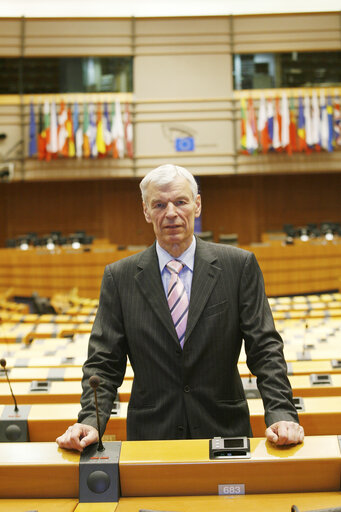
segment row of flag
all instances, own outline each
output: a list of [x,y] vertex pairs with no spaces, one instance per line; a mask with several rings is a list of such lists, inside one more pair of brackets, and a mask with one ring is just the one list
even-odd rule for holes
[[285,152],[289,154],[296,152],[304,152],[309,153],[324,150],[330,152],[341,146],[341,122],[340,97],[326,97],[323,90],[318,96],[317,91],[313,91],[311,97],[307,95],[298,98],[298,103],[297,107],[293,98],[288,99],[284,92],[280,98],[271,99],[261,96],[259,102],[258,117],[257,119],[252,98],[241,98],[241,137],[240,144],[242,154],[277,152]]
[[80,114],[80,107],[77,102],[67,106],[62,100],[57,111],[56,103],[46,101],[38,106],[37,116],[39,120],[37,127],[34,103],[30,103],[29,142],[28,152],[30,157],[37,156],[39,160],[49,161],[58,157],[97,158],[108,156],[118,159],[126,158],[133,158],[133,131],[128,103],[126,105],[122,116],[121,103],[117,100],[109,106],[108,103],[83,103],[82,116]]

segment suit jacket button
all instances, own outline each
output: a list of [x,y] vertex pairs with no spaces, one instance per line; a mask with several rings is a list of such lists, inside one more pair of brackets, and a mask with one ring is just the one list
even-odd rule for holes
[[178,430],[182,432],[183,430],[184,432],[184,427],[181,425],[180,424],[177,428]]
[[188,393],[189,391],[190,393],[190,388],[187,384],[184,388],[184,392]]
[[177,348],[176,350],[176,354],[179,355],[181,355],[182,351],[180,348]]

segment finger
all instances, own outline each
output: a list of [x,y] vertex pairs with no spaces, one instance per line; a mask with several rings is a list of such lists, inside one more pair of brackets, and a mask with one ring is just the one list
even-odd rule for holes
[[63,435],[59,436],[56,440],[57,444],[62,448],[69,449],[75,449],[79,451],[84,450],[80,443],[80,439],[82,435],[82,425],[78,424],[74,424],[67,429]]
[[85,447],[98,441],[99,437],[98,435],[98,431],[94,428],[91,428],[87,433],[80,441],[80,446],[84,449]]
[[274,430],[273,431],[272,427],[268,427],[265,432],[265,435],[268,440],[269,441],[273,443],[277,443],[278,439],[278,437]]
[[284,445],[297,444],[303,441],[304,437],[304,432],[303,428],[298,424],[294,422],[281,421],[276,424],[278,439],[276,443],[278,445]]

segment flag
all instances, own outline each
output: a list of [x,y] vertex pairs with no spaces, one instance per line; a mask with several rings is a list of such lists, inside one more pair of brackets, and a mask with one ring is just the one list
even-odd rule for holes
[[256,122],[254,108],[252,98],[248,98],[247,109],[246,132],[246,147],[249,154],[253,154],[258,148],[258,142]]
[[44,104],[43,108],[44,116],[44,127],[43,129],[42,136],[45,140],[45,160],[49,161],[50,159],[51,161],[51,153],[49,152],[50,142],[50,106],[48,101],[45,101]]
[[41,104],[39,107],[39,115],[38,136],[38,159],[41,160],[45,159],[46,151],[46,133],[44,129],[44,118],[43,107]]
[[241,118],[241,134],[240,143],[241,149],[243,154],[247,154],[247,144],[246,131],[247,117],[246,106],[246,102],[245,98],[241,98],[240,100]]
[[280,98],[276,97],[275,104],[275,110],[273,127],[273,148],[278,151],[280,151],[282,147],[281,137],[281,133],[282,129],[281,130],[282,121],[280,112],[279,99]]
[[320,141],[320,112],[317,94],[316,91],[313,91],[312,96],[312,142],[316,151],[320,151],[321,150]]
[[340,103],[340,99],[338,96],[335,98],[334,107],[334,137],[335,143],[337,146],[341,146],[341,118]]
[[321,90],[320,95],[320,122],[321,130],[320,128],[321,147],[326,150],[328,150],[329,128],[329,124],[327,110],[325,97],[324,92],[325,91]]
[[289,152],[290,142],[290,119],[289,106],[287,96],[284,92],[281,99],[281,141],[283,149]]
[[71,107],[70,104],[67,111],[66,131],[67,129],[67,148],[68,152],[67,156],[71,158],[75,156],[75,144],[73,126]]
[[97,151],[99,156],[102,156],[106,154],[106,147],[104,139],[104,131],[102,115],[101,107],[100,103],[98,103],[97,112],[97,120],[96,125],[97,129],[96,136],[96,141]]
[[268,135],[269,145],[269,149],[272,149],[273,147],[274,125],[274,114],[273,103],[271,99],[270,98],[267,102],[267,125]]
[[328,129],[328,133],[327,150],[331,153],[334,149],[334,137],[333,116],[333,108],[332,103],[331,96],[328,96],[327,105],[327,109]]
[[30,157],[31,157],[37,153],[37,138],[36,129],[35,116],[33,103],[31,101],[30,106],[30,112],[29,133],[29,150],[28,152]]
[[263,153],[267,152],[269,148],[269,138],[267,125],[267,121],[266,102],[265,97],[262,95],[260,98],[258,117],[258,128],[260,144]]
[[103,124],[104,140],[106,148],[106,155],[111,150],[112,146],[112,137],[111,130],[110,121],[107,102],[105,102],[104,105]]
[[304,110],[303,101],[302,97],[299,97],[299,101],[298,120],[298,126],[297,130],[298,140],[298,151],[306,151],[307,149],[306,137],[305,124]]
[[125,136],[125,140],[126,156],[128,156],[128,158],[133,158],[133,129],[132,124],[130,118],[130,114],[129,107],[128,103],[126,103],[125,108],[124,121],[125,119],[124,128]]
[[307,150],[312,148],[314,146],[312,128],[312,121],[310,103],[310,97],[307,95],[305,95],[304,100],[304,108],[305,130],[305,138],[307,146]]
[[54,101],[51,103],[50,110],[50,133],[49,140],[47,143],[47,152],[52,156],[56,157],[58,149],[58,145],[57,132],[58,128],[57,125],[57,120],[56,105]]
[[83,131],[79,121],[79,111],[78,102],[75,102],[74,106],[73,115],[73,127],[75,142],[75,149],[77,158],[78,158],[82,157],[83,151]]
[[95,107],[93,103],[91,103],[88,108],[89,114],[89,123],[87,133],[89,140],[90,152],[90,156],[94,158],[98,156],[98,153],[96,141],[97,131],[96,120]]
[[85,103],[83,109],[83,144],[82,148],[83,150],[83,156],[86,158],[90,157],[91,151],[90,147],[89,132],[89,118],[88,107],[87,103]]
[[66,157],[68,156],[68,149],[67,140],[68,134],[66,126],[67,120],[67,112],[65,106],[65,104],[63,100],[61,100],[59,116],[58,117],[58,153]]
[[116,100],[115,104],[112,109],[112,120],[111,129],[113,144],[113,158],[124,158],[124,128],[122,119],[121,108],[119,100]]
[[289,114],[290,118],[289,131],[289,140],[290,140],[288,149],[288,153],[292,155],[292,152],[296,152],[298,150],[297,143],[297,129],[296,118],[295,109],[294,98],[292,97],[290,98],[289,107]]

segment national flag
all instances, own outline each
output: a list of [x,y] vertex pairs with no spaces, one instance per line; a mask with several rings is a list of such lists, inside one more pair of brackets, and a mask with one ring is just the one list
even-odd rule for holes
[[290,141],[288,149],[288,153],[292,155],[292,152],[296,152],[298,150],[297,145],[297,131],[296,116],[294,98],[292,97],[290,98],[289,107],[289,114],[290,118],[289,131],[289,137]]
[[45,139],[45,160],[49,161],[50,159],[51,161],[51,153],[49,152],[50,142],[50,105],[47,99],[44,103],[43,109],[44,115],[44,128],[42,134],[42,135]]
[[314,90],[312,94],[312,142],[316,151],[320,151],[321,150],[320,141],[320,112],[317,93],[316,94],[316,90]]
[[340,99],[337,95],[337,97],[335,97],[334,106],[334,137],[335,143],[337,146],[341,146],[341,116],[340,103]]
[[258,148],[258,142],[256,122],[255,113],[252,98],[248,98],[247,111],[246,134],[246,142],[247,150],[249,154],[253,154]]
[[76,155],[75,148],[75,144],[73,126],[72,114],[71,109],[71,108],[70,104],[67,110],[67,119],[66,123],[67,137],[68,157],[72,158]]
[[324,92],[325,91],[321,90],[320,95],[320,122],[321,130],[320,128],[321,143],[321,147],[326,150],[328,151],[329,129],[329,125],[327,109],[325,97]]
[[280,111],[279,99],[280,98],[276,97],[275,104],[274,124],[273,135],[273,147],[276,151],[280,151],[282,147],[281,137],[282,125],[282,121]]
[[96,142],[97,130],[96,119],[95,106],[92,102],[88,107],[89,115],[89,123],[87,132],[89,140],[90,148],[90,156],[94,158],[98,156],[98,151]]
[[113,158],[124,158],[124,128],[122,118],[121,110],[121,106],[119,100],[115,100],[115,107],[113,104],[112,113],[112,120],[111,129],[113,144]]
[[97,120],[96,124],[97,128],[96,137],[96,141],[97,151],[99,156],[104,156],[106,153],[106,147],[104,139],[104,131],[102,115],[101,107],[100,103],[98,103],[97,112]]
[[83,131],[79,121],[79,111],[78,102],[74,102],[73,119],[73,129],[75,141],[75,149],[77,158],[78,158],[82,157],[83,151]]
[[298,126],[297,130],[298,140],[298,151],[307,151],[306,135],[305,126],[305,118],[304,113],[303,98],[299,96],[298,118]]
[[284,92],[281,99],[281,140],[283,149],[289,152],[290,142],[290,119],[289,106],[287,96]]
[[310,103],[310,97],[307,95],[305,95],[304,100],[304,108],[305,130],[305,138],[307,146],[307,150],[312,148],[314,146],[312,128],[312,121]]
[[247,115],[246,102],[245,98],[241,98],[240,100],[241,120],[241,135],[240,142],[241,150],[243,154],[248,154],[247,149],[247,138],[246,134],[247,128]]
[[104,140],[106,148],[106,155],[111,150],[112,144],[112,138],[110,122],[108,107],[108,103],[106,101],[104,104],[103,120],[103,124]]
[[89,120],[88,105],[89,104],[85,103],[83,109],[83,147],[82,145],[83,152],[83,156],[86,158],[90,157],[91,153],[89,135]]
[[66,111],[64,100],[61,100],[60,106],[60,110],[58,118],[58,153],[66,157],[68,156],[68,143],[67,145],[68,132],[66,127],[67,119],[67,109]]
[[41,104],[39,107],[39,115],[38,136],[38,159],[40,160],[44,160],[46,155],[46,133],[44,127],[44,118],[43,107]]
[[29,133],[29,150],[28,152],[30,157],[34,156],[37,152],[37,139],[36,126],[34,108],[32,101],[30,104],[30,112]]
[[327,108],[328,128],[328,137],[327,150],[331,153],[334,149],[334,137],[333,116],[333,108],[332,103],[331,96],[328,96],[327,103]]
[[128,156],[128,158],[133,158],[133,129],[130,117],[129,105],[126,102],[125,109],[124,120],[125,120],[124,124],[125,140],[125,148],[126,156]]
[[50,110],[50,135],[49,140],[47,144],[47,152],[51,154],[51,157],[56,157],[58,150],[58,144],[57,131],[58,129],[57,124],[57,120],[56,105],[54,101],[51,103]]
[[269,149],[273,149],[274,126],[274,111],[272,98],[267,101],[267,125],[268,135],[269,145]]
[[262,94],[260,98],[258,117],[258,125],[259,139],[262,152],[265,153],[269,150],[269,140],[267,124],[266,102],[265,98]]

